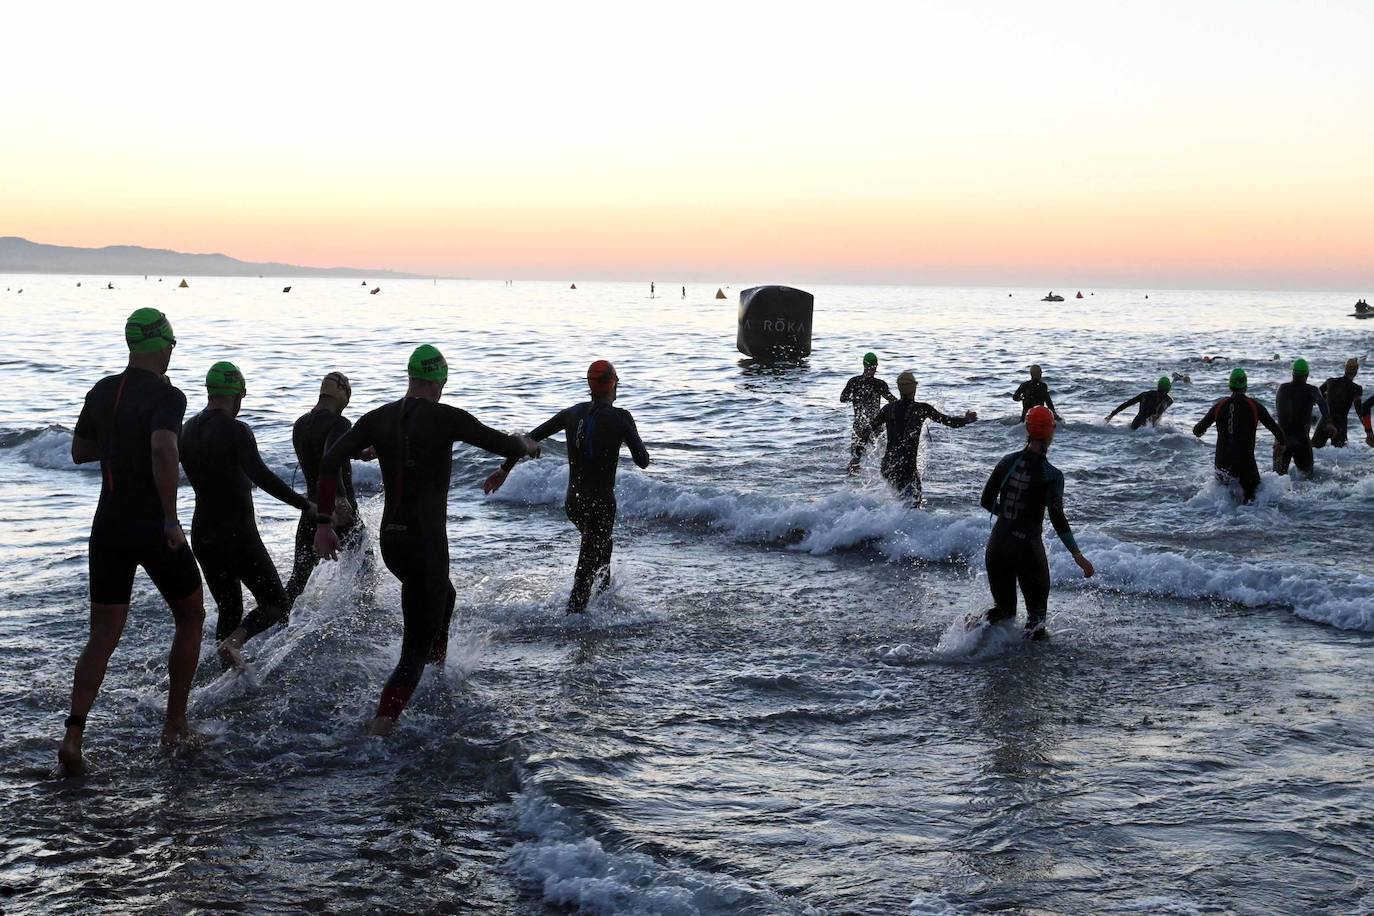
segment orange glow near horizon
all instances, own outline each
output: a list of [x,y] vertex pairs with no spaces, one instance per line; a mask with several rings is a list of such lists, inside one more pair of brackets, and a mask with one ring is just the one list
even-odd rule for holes
[[[690,18],[613,3],[580,15],[551,5],[534,15],[437,7],[381,22],[343,11],[324,23],[290,12],[270,38],[253,30],[251,14],[227,25],[168,4],[134,21],[107,10],[80,35],[67,35],[55,11],[17,13],[34,42],[0,64],[12,90],[0,102],[7,143],[0,145],[0,233],[61,245],[135,244],[315,266],[353,266],[479,277],[687,278],[775,276],[881,282],[1083,282],[1164,285],[1290,285],[1345,288],[1374,283],[1373,83],[1361,43],[1374,19],[1368,6],[1288,7],[1225,2],[1187,14],[1062,2],[1034,13],[1007,2],[979,12],[860,4],[839,20],[778,19],[709,3]],[[64,70],[52,65],[52,43],[62,43]]]

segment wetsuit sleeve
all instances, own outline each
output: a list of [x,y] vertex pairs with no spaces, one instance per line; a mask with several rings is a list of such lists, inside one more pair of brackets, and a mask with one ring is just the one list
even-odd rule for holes
[[925,404],[922,412],[926,418],[951,428],[959,428],[967,425],[970,421],[965,418],[959,417],[951,417],[943,414],[932,406]]
[[1055,469],[1052,477],[1045,483],[1048,489],[1046,507],[1053,528],[1066,548],[1074,555],[1080,552],[1068,521],[1064,512],[1063,497],[1065,484],[1063,474]]
[[97,438],[97,430],[92,403],[96,389],[92,388],[87,394],[85,398],[73,432],[74,436],[93,441]]
[[253,483],[269,495],[282,502],[293,506],[299,510],[304,511],[310,506],[307,498],[295,491],[267,467],[262,459],[253,433],[245,423],[235,421],[234,446],[239,466]]
[[445,405],[439,405],[446,408],[443,412],[445,425],[443,433],[452,442],[461,442],[515,460],[525,456],[525,448],[520,438],[500,432],[484,425],[470,414],[458,408]]
[[[346,460],[342,463],[338,477],[346,499],[351,506],[356,507],[357,503],[356,495],[353,487],[352,468],[351,460]],[[324,445],[326,451],[353,426],[348,419],[340,417],[327,435]],[[349,458],[357,457],[355,453]]]
[[1045,405],[1057,418],[1058,415],[1057,410],[1051,397],[1048,387],[1046,386],[1044,393]]
[[317,500],[322,512],[332,511],[336,498],[339,472],[342,465],[349,461],[351,456],[375,444],[374,424],[371,420],[373,413],[366,414],[349,430],[326,449],[320,463],[317,481]]
[[1013,400],[1018,402],[1023,400],[1027,386],[1028,386],[1029,382],[1023,382],[1018,387],[1012,396]]
[[1119,405],[1108,414],[1107,419],[1110,419],[1130,407],[1141,402],[1144,396],[1144,392],[1135,396]]
[[983,489],[979,504],[990,514],[996,514],[996,503],[1002,481],[1006,478],[1012,462],[1017,458],[1014,454],[1005,457],[995,466]]
[[1323,392],[1319,388],[1315,400],[1323,419],[1329,421],[1330,417],[1329,407]]
[[642,469],[647,468],[650,462],[649,455],[639,435],[634,419],[628,411],[622,411],[625,424],[625,441],[637,466]]
[[853,389],[856,381],[851,377],[846,383],[841,393],[840,398],[840,403],[849,403],[852,399]]
[[1216,419],[1217,408],[1221,401],[1218,402],[1209,407],[1203,418],[1194,426],[1193,433],[1195,437],[1202,437],[1208,429],[1212,426]]
[[860,434],[861,441],[866,443],[872,439],[875,430],[888,421],[892,414],[891,405],[887,404],[882,407],[864,426]]
[[164,396],[160,399],[157,407],[152,413],[150,419],[150,427],[152,432],[163,430],[171,431],[179,436],[181,429],[187,402],[184,394],[178,389],[169,386]]
[[[542,441],[557,431],[566,427],[567,408],[538,426],[529,433],[529,437],[537,441]],[[501,469],[508,472],[513,469],[523,455],[513,457],[508,457],[501,465]]]
[[889,387],[886,382],[880,379],[875,379],[877,389],[882,397],[891,403],[897,399],[891,392]]
[[1285,443],[1286,439],[1281,429],[1276,422],[1265,406],[1256,401],[1255,403],[1257,410],[1260,422],[1268,429],[1278,442]]

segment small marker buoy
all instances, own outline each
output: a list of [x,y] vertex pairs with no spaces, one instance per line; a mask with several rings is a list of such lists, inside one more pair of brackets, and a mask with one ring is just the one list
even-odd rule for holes
[[576,290],[577,288],[576,284],[574,283],[570,285],[570,289],[572,290]]
[[377,295],[380,291],[380,287],[377,287],[370,290],[370,295]]
[[189,284],[187,283],[186,279],[183,278],[179,284],[178,288],[189,288]]
[[718,288],[717,292],[715,295],[715,299],[726,299],[727,297],[723,290],[723,289]]
[[365,280],[363,280],[360,285],[365,287],[367,284]]
[[1080,299],[1084,298],[1083,294],[1079,291],[1078,291],[1075,298]]

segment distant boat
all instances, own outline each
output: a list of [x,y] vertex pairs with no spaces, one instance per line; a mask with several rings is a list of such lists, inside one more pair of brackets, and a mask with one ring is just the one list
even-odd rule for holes
[[370,295],[376,295],[381,291],[379,286],[370,290]]
[[178,288],[189,288],[189,284],[187,283],[186,279],[183,278],[179,284]]
[[283,288],[283,293],[288,293],[291,291],[292,287],[291,286],[287,286]]
[[108,282],[106,289],[112,290],[115,289],[115,288],[112,282]]

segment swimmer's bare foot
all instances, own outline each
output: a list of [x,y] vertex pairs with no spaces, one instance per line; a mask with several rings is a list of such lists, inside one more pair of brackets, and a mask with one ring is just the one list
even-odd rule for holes
[[219,644],[217,652],[222,665],[226,671],[230,667],[240,671],[247,668],[242,649],[242,642],[236,642],[233,634]]
[[195,731],[184,721],[177,724],[167,723],[164,727],[161,737],[161,744],[165,747],[179,749],[192,749],[200,747],[209,742],[209,736],[204,733]]
[[87,771],[82,751],[82,737],[79,731],[73,739],[69,729],[69,733],[60,744],[58,754],[59,774],[63,777],[77,777],[86,775]]
[[368,734],[371,736],[384,737],[390,734],[395,724],[395,719],[383,716],[377,716],[371,722],[368,728]]

